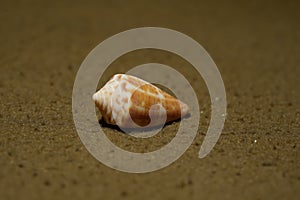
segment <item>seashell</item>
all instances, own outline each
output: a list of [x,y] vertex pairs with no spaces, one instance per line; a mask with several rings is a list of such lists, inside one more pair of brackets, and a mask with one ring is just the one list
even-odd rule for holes
[[93,96],[93,100],[100,111],[106,123],[119,126],[121,128],[135,128],[149,126],[154,126],[163,125],[164,123],[176,120],[186,115],[190,108],[184,103],[153,85],[143,80],[136,77],[124,74],[116,74],[97,92]]

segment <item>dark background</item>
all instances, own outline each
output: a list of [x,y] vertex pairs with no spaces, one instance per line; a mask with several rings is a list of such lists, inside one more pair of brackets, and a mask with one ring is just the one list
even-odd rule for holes
[[[2,1],[0,3],[0,123],[0,199],[75,199],[85,198],[94,199],[162,199],[297,199],[300,194],[300,130],[299,89],[300,55],[300,9],[298,1],[133,1]],[[206,89],[200,77],[189,77],[196,89],[204,112],[201,122],[198,135],[193,144],[183,156],[173,164],[159,171],[146,174],[129,174],[116,171],[105,166],[93,158],[87,151],[77,135],[72,118],[71,105],[72,88],[76,73],[82,61],[96,45],[110,36],[125,30],[145,26],[151,26],[171,28],[189,35],[201,44],[210,54],[216,63],[222,75],[227,92],[228,114],[223,132],[213,151],[204,159],[198,159],[197,155],[208,126],[210,102]],[[143,62],[154,61],[176,66],[186,71],[188,64],[173,56],[145,50],[117,60],[114,64],[121,67],[116,72]],[[165,133],[157,143],[136,142],[114,129],[106,128],[107,135],[121,146],[130,150],[148,151],[170,140],[172,135],[167,134],[177,127],[179,123],[173,123],[165,128]]]

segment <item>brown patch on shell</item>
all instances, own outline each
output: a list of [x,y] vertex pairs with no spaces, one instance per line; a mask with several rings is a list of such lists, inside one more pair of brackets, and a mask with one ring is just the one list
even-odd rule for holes
[[[181,117],[181,112],[180,101],[168,94],[162,91],[159,92],[166,98],[160,98],[158,95],[157,89],[151,85],[147,84],[142,86],[138,89],[134,91],[131,97],[132,105],[129,111],[133,121],[139,125],[143,125],[144,126],[150,123],[150,121],[149,112],[151,107],[156,104],[160,104],[165,108],[167,116],[167,122],[175,120]],[[161,114],[158,105],[157,110],[157,116],[158,118]],[[156,117],[155,110],[154,108],[153,118],[154,117],[155,118]]]

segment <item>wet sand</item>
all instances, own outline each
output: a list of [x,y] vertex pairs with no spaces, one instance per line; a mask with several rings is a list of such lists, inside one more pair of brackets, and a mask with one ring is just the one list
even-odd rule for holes
[[[177,1],[117,1],[97,2],[61,1],[53,2],[1,1],[0,50],[0,123],[0,199],[120,199],[297,199],[300,195],[300,112],[299,108],[300,68],[300,47],[299,2],[259,1],[244,3],[240,1],[211,2],[189,1],[185,3]],[[161,170],[145,174],[129,174],[110,169],[93,158],[80,141],[74,126],[72,115],[72,90],[77,70],[85,57],[96,45],[110,36],[125,30],[144,26],[153,26],[169,28],[185,33],[195,39],[208,51],[220,70],[227,91],[228,113],[223,132],[213,151],[203,159],[198,159],[197,155],[208,127],[210,116],[210,101],[206,86],[201,78],[195,74],[188,63],[177,57],[161,51],[147,50],[130,53],[115,61],[99,83],[100,87],[113,73],[122,72],[138,64],[149,62],[157,62],[167,64],[181,70],[190,81],[197,92],[200,106],[203,111],[200,122],[199,133],[187,152],[173,164]],[[147,152],[158,148],[171,140],[179,122],[175,122],[164,128],[164,133],[150,141],[135,140],[109,127],[105,127],[106,135],[121,147],[128,150],[140,152]]]

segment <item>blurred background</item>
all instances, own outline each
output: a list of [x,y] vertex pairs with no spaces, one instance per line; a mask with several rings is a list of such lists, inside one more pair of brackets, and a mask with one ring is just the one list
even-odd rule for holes
[[[296,1],[232,1],[173,1],[169,0],[155,1],[138,0],[134,1],[66,1],[0,0],[0,7],[0,123],[0,199],[143,199],[298,199],[300,195],[300,111],[299,106],[300,64],[300,3]],[[145,174],[129,174],[116,171],[105,166],[92,157],[82,144],[75,129],[72,117],[72,90],[77,70],[88,53],[100,42],[113,35],[129,29],[146,26],[163,27],[179,31],[195,39],[208,51],[220,70],[227,91],[228,113],[223,133],[213,151],[203,159],[198,159],[197,155],[206,132],[210,117],[210,102],[206,87],[201,78],[195,75],[190,65],[183,60],[166,52],[156,50],[143,50],[130,53],[115,61],[99,84],[104,84],[112,74],[122,72],[138,64],[150,62],[157,62],[170,65],[183,72],[197,91],[200,106],[203,111],[198,136],[185,154],[173,164],[161,170]],[[106,135],[124,149],[142,152],[150,151],[158,148],[171,140],[179,123],[174,123],[164,128],[166,132],[149,141],[134,140],[114,129],[106,128]]]

